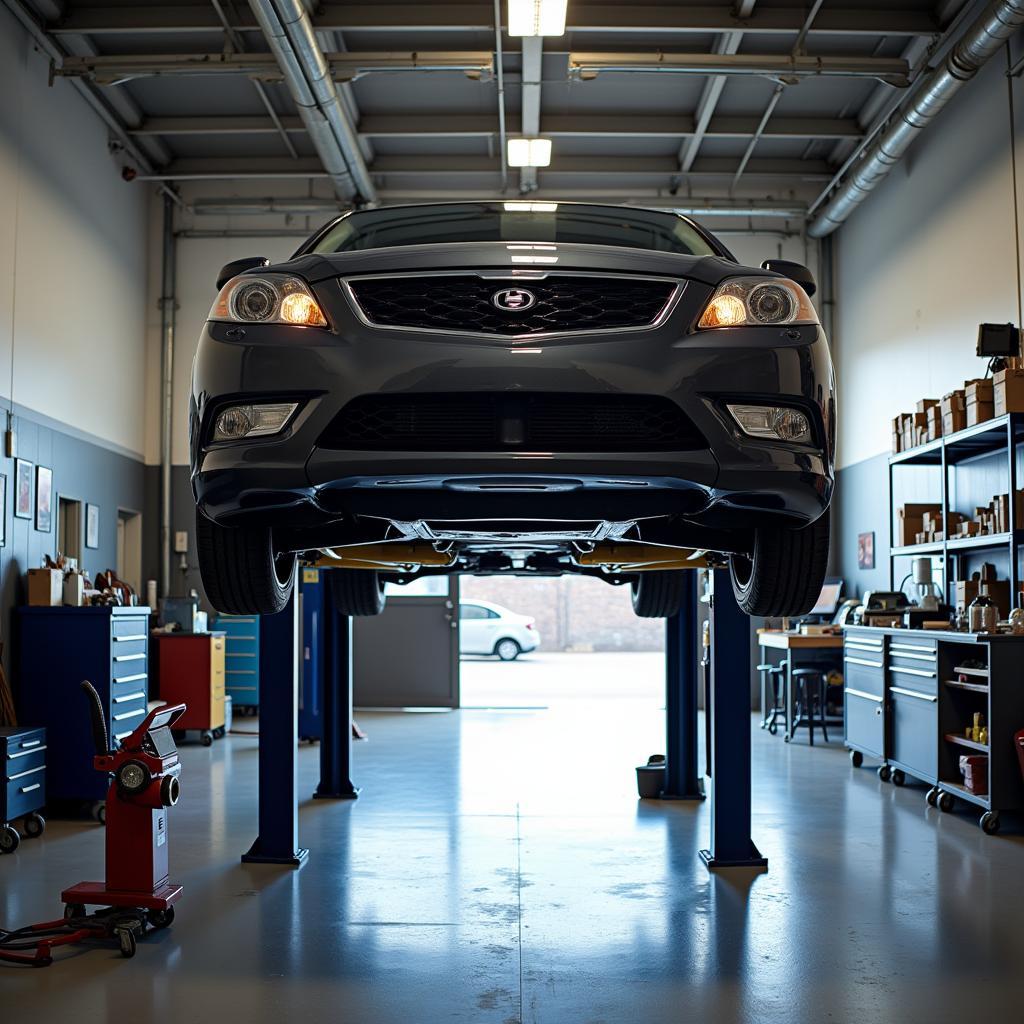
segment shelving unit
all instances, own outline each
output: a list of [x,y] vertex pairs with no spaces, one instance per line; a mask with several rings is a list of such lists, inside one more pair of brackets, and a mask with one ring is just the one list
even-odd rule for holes
[[[1007,553],[1011,603],[1015,601],[1020,579],[1018,552],[1024,545],[1024,524],[1016,521],[1017,449],[1024,439],[1024,413],[1010,413],[891,456],[889,460],[890,568],[890,587],[895,589],[902,577],[896,570],[896,559],[941,554],[946,571],[944,577],[947,602],[951,603],[951,589],[954,582],[962,579],[963,559],[970,554]],[[1005,452],[1005,489],[997,493],[1009,493],[1009,530],[1004,533],[963,538],[946,538],[940,542],[903,546],[895,546],[895,500],[894,475],[903,466],[933,466],[941,470],[941,492],[939,500],[945,524],[951,511],[949,495],[950,470]]]

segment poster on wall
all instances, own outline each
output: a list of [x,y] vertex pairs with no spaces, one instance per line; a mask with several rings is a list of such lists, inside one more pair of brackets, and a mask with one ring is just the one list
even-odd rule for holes
[[19,518],[28,519],[32,517],[32,472],[34,467],[32,463],[18,458],[15,462],[16,487],[14,515]]
[[41,532],[50,532],[52,521],[52,469],[41,466],[36,466],[36,495],[35,528]]
[[87,548],[94,549],[99,548],[99,519],[100,511],[99,506],[87,503],[86,508],[86,534],[85,543]]
[[858,534],[857,559],[858,569],[865,570],[875,569],[874,539],[875,537],[874,532]]

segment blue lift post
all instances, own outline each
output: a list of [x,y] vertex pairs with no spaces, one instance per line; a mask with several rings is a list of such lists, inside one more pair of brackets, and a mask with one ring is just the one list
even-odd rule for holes
[[260,623],[260,734],[258,758],[258,837],[248,852],[242,856],[242,862],[300,866],[308,856],[308,851],[298,846],[297,758],[297,738],[299,639],[298,601],[294,592],[286,608],[278,614],[263,616]]
[[322,725],[320,749],[321,778],[313,798],[319,799],[357,799],[359,791],[351,782],[353,698],[352,618],[339,614],[335,608],[328,576],[330,570],[321,570],[323,581],[323,608],[322,631],[325,647],[325,663],[323,674]]
[[704,784],[698,768],[698,574],[692,571],[686,573],[687,581],[679,614],[666,619],[666,719],[667,733],[665,786],[660,795],[662,799],[701,800],[705,798]]
[[727,568],[711,570],[712,584],[711,611],[711,706],[706,712],[711,715],[711,762],[712,791],[710,848],[699,853],[709,869],[740,867],[767,870],[767,859],[763,858],[751,839],[751,729],[749,620],[736,604]]

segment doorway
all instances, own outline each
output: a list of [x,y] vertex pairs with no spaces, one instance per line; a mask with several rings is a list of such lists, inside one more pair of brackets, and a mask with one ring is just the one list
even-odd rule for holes
[[76,499],[59,496],[57,504],[57,551],[67,557],[75,560],[76,564],[81,568],[82,542],[82,502]]
[[137,594],[141,594],[142,572],[142,514],[136,511],[119,508],[117,514],[116,571],[119,578],[130,585]]

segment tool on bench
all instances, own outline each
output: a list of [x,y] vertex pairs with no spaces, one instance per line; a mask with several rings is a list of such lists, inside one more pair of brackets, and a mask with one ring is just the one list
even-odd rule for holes
[[[178,801],[180,765],[170,726],[187,710],[184,704],[157,707],[115,751],[110,749],[102,703],[91,683],[80,684],[87,697],[96,752],[92,767],[111,776],[107,799],[105,882],[81,882],[60,894],[65,906],[64,919],[33,925],[12,932],[0,930],[0,960],[37,966],[50,965],[53,947],[95,939],[118,941],[122,955],[130,958],[147,927],[164,928],[173,922],[175,904],[183,888],[168,881],[168,848],[167,809]],[[102,908],[88,915],[86,906]]]

